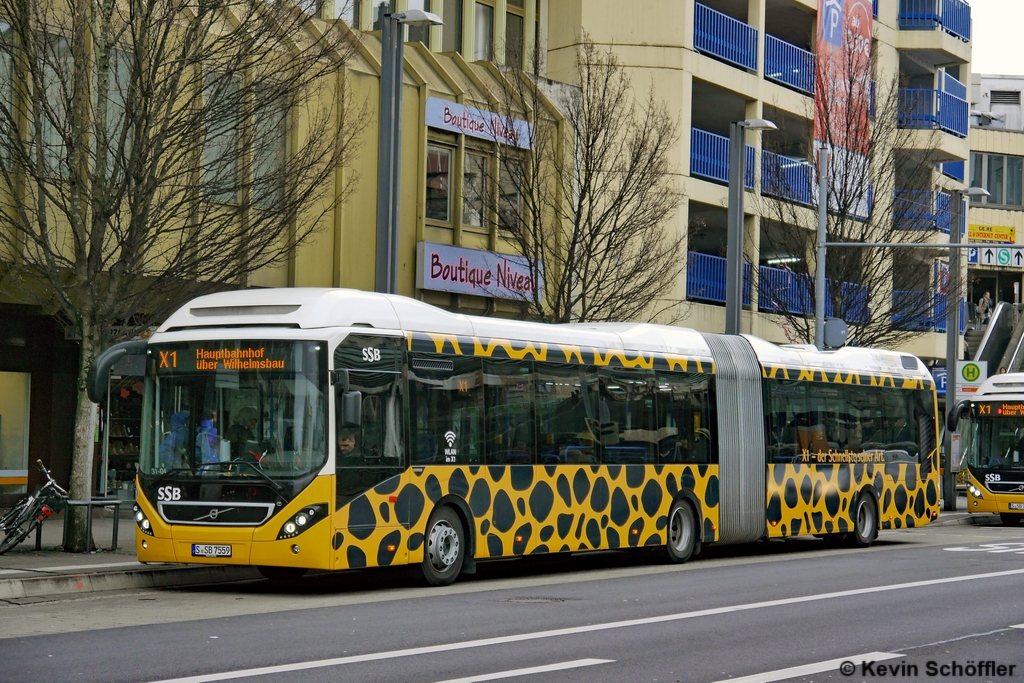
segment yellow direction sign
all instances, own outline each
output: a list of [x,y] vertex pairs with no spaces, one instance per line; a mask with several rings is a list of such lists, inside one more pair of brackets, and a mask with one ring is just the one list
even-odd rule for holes
[[981,242],[1014,244],[1016,241],[1016,228],[1013,226],[999,226],[983,224],[970,224],[968,227],[968,240],[974,242]]

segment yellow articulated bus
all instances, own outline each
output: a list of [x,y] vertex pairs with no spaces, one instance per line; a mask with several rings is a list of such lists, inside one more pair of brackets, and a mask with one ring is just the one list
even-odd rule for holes
[[960,444],[961,466],[967,469],[968,510],[973,513],[998,513],[1005,525],[1018,525],[1024,518],[1024,373],[1010,373],[993,376],[981,385],[973,398],[958,402],[948,417],[947,429],[952,432],[960,428]]
[[938,516],[937,411],[933,381],[918,358],[889,351],[850,348],[822,353],[807,347],[779,347],[754,337],[705,334],[682,328],[644,324],[553,325],[457,315],[408,298],[337,289],[282,289],[223,293],[195,299],[170,317],[148,341],[116,345],[100,356],[92,390],[97,396],[109,365],[125,352],[147,354],[136,520],[140,561],[256,565],[269,577],[299,576],[308,569],[333,570],[405,564],[419,565],[427,582],[444,586],[486,559],[619,548],[660,547],[671,561],[684,562],[709,543],[736,543],[811,534],[868,547],[881,529],[919,527]]

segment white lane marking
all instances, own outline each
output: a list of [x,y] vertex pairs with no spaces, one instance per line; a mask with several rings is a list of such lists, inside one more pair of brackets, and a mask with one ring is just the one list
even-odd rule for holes
[[0,575],[5,575],[25,573],[63,573],[74,572],[78,570],[103,570],[111,568],[117,568],[135,566],[140,568],[145,567],[161,566],[159,565],[148,565],[135,561],[129,562],[119,562],[99,564],[90,564],[31,568],[19,569],[8,569],[0,570]]
[[942,550],[956,552],[977,552],[1000,553],[1015,553],[1024,554],[1024,542],[1000,542],[998,543],[982,544],[977,547],[947,547]]
[[[878,652],[864,654],[830,660],[766,672],[743,677],[719,680],[715,683],[767,683],[836,670],[844,663],[852,662],[855,666],[854,674],[863,662],[878,662],[907,656],[902,654]],[[848,676],[853,674],[843,673]]]
[[288,672],[329,667],[489,646],[655,624],[774,607],[922,587],[1024,574],[1024,568],[981,574],[959,576],[871,587],[700,610],[659,616],[526,633],[412,648],[293,663],[162,680],[153,683],[207,683]]
[[1015,625],[1012,625],[1008,628],[1020,629],[1024,629],[1024,624],[1019,624]]
[[455,679],[449,679],[438,683],[476,683],[484,681],[489,681],[541,673],[545,673],[608,663],[612,663],[616,660],[594,659],[581,659],[571,661],[541,666],[477,675]]

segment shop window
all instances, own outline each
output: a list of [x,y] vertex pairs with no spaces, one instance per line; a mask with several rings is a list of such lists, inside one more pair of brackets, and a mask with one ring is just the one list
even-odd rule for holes
[[[974,187],[984,187],[984,172],[983,174],[984,155],[980,153],[970,153],[970,182],[969,186]],[[973,203],[981,203],[982,197],[971,197],[970,200]]]
[[30,387],[30,377],[29,373],[11,372],[0,372],[0,494],[27,493]]
[[463,207],[462,224],[468,226],[481,227],[485,225],[487,205],[488,165],[488,159],[482,155],[466,153],[463,174]]
[[285,176],[288,130],[288,109],[286,100],[271,93],[263,92],[257,87],[252,157],[253,169],[253,181],[252,200],[255,205],[263,207],[271,207],[279,204],[284,200]]
[[212,73],[207,75],[204,92],[204,99],[206,131],[203,152],[203,167],[204,183],[211,197],[218,202],[236,202],[239,168],[238,135],[241,124],[238,108],[239,93],[241,85],[237,75]]
[[516,157],[508,158],[502,158],[500,168],[498,213],[499,227],[505,230],[512,230],[517,228],[522,220],[521,197],[518,187],[521,174],[525,171],[520,159]]
[[444,222],[450,222],[450,184],[451,162],[451,150],[439,147],[428,146],[427,157],[426,202],[426,219]]
[[462,34],[463,0],[443,0],[442,52],[462,52]]
[[[140,437],[144,381],[142,377],[136,376],[121,377],[112,375],[109,384],[109,398],[105,440],[106,456],[103,464],[104,472],[97,484],[97,491],[131,501],[136,497],[134,482],[137,472],[140,455]],[[139,374],[144,370],[144,365],[140,364]]]
[[474,16],[475,20],[474,27],[474,61],[493,61],[493,43],[494,7],[480,2],[476,2]]
[[987,203],[994,204],[1003,204],[1004,166],[1004,156],[988,155],[987,183],[986,188],[991,194],[987,199]]
[[[513,68],[520,69],[523,65],[523,51],[524,17],[520,14],[509,11],[506,16],[505,47],[505,64]],[[513,3],[509,3],[510,9]]]
[[1022,177],[1024,169],[1024,158],[1020,157],[1011,156],[1006,158],[1006,191],[1005,202],[1007,205],[1018,206],[1022,206]]
[[[430,46],[430,25],[416,25],[408,27],[408,42],[420,42],[429,48]],[[417,9],[432,13],[431,0],[408,0],[408,9]]]

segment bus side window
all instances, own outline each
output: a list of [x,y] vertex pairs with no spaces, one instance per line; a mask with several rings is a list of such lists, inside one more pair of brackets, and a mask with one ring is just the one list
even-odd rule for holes
[[486,410],[484,414],[486,427],[485,438],[488,464],[533,464],[535,450],[533,415],[534,380],[532,361],[500,360],[483,360],[483,378]]
[[713,378],[697,373],[659,373],[657,378],[658,392],[657,406],[658,412],[658,438],[659,458],[661,462],[711,463],[717,453],[714,442],[716,427],[712,412],[713,397],[711,393]]
[[483,460],[483,438],[484,394],[480,359],[470,357],[410,354],[409,380],[411,435],[413,440],[412,465],[433,464],[481,464]]
[[598,454],[595,436],[597,409],[597,372],[592,368],[563,364],[535,362],[535,397],[534,410],[536,423],[538,464],[581,463],[593,464],[598,462]]

